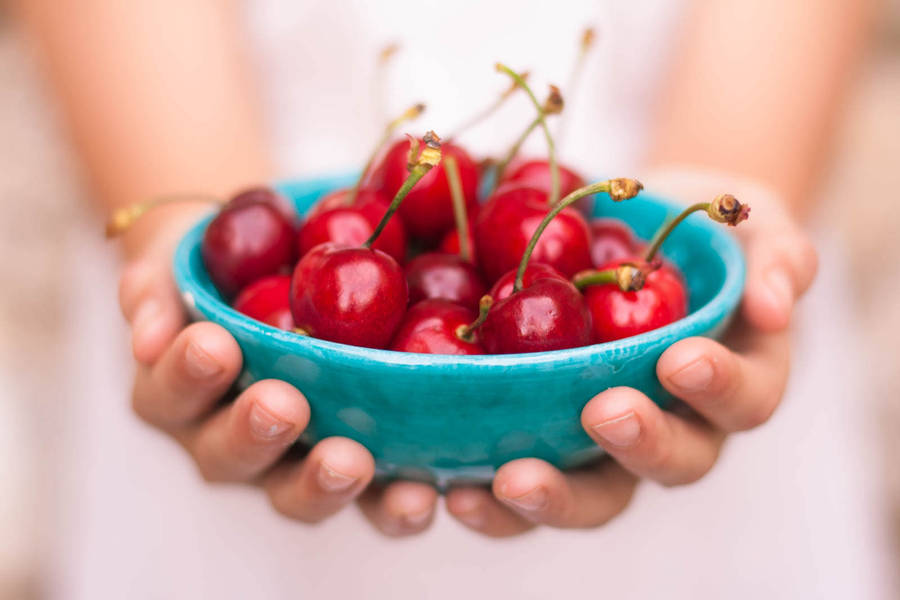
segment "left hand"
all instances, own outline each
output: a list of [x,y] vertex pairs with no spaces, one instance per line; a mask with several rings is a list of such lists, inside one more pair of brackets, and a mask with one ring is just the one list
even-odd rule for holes
[[[729,192],[752,205],[751,219],[734,230],[745,249],[748,267],[747,281],[740,312],[722,344],[703,337],[686,338],[666,349],[657,364],[657,374],[664,387],[683,403],[682,410],[663,411],[646,395],[632,388],[613,388],[600,393],[589,401],[580,415],[584,429],[614,460],[605,460],[591,467],[564,473],[543,460],[526,458],[507,463],[498,470],[491,489],[472,487],[453,488],[446,497],[447,510],[467,527],[494,538],[518,534],[540,524],[563,528],[583,528],[603,525],[626,508],[639,479],[646,478],[668,486],[687,484],[700,479],[713,467],[727,433],[752,429],[767,421],[779,404],[786,385],[790,344],[788,328],[794,304],[812,283],[817,267],[817,255],[805,233],[771,192],[755,184],[715,178],[682,176],[675,185],[648,185],[689,201],[708,199],[721,192]],[[376,516],[364,496],[361,502],[366,513]],[[403,489],[394,487],[395,502],[401,503]]]

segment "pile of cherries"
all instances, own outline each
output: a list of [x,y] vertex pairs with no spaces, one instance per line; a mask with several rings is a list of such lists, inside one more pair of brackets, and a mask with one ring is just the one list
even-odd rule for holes
[[[643,186],[633,179],[614,179],[589,185],[575,170],[557,164],[545,117],[562,109],[561,97],[554,87],[546,102],[540,105],[520,75],[498,64],[533,101],[538,115],[520,140],[539,125],[546,132],[548,159],[515,160],[515,149],[501,163],[477,162],[459,143],[441,141],[433,132],[388,143],[395,126],[423,109],[419,104],[389,125],[382,141],[353,187],[334,191],[319,200],[300,223],[285,199],[268,187],[249,189],[229,199],[209,224],[202,240],[202,257],[213,284],[237,311],[274,327],[338,343],[408,352],[466,355],[549,351],[606,342],[642,333],[672,323],[688,314],[688,295],[684,278],[673,264],[657,257],[659,246],[671,230],[692,211],[704,211],[715,220],[734,225],[747,218],[749,208],[727,194],[691,207],[661,228],[650,242],[640,241],[622,220],[588,217],[595,195],[606,194],[615,202],[635,197]],[[492,188],[480,203],[479,191]]]

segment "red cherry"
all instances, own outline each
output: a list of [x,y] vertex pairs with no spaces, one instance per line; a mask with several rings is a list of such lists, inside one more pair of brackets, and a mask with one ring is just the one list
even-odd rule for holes
[[[494,195],[481,209],[474,226],[474,239],[480,265],[488,281],[493,281],[518,265],[532,236],[550,209],[547,204],[547,192],[525,186],[511,187]],[[590,234],[588,226],[583,217],[572,208],[566,208],[549,223],[536,245],[531,260],[548,264],[567,277],[592,266],[590,255]]]
[[261,278],[243,289],[234,301],[233,307],[239,312],[257,320],[277,328],[290,331],[294,329],[294,323],[291,313],[289,297],[290,293],[291,275],[279,274]]
[[382,349],[388,345],[403,317],[408,301],[407,283],[401,268],[389,255],[379,250],[326,243],[311,249],[297,264],[292,278],[291,309],[296,325],[314,337],[342,343]]
[[[460,254],[460,238],[458,228],[454,227],[445,234],[438,247],[439,251],[449,254]],[[469,242],[469,255],[473,263],[477,264],[477,259],[475,253],[474,242],[473,224],[475,221],[481,205],[476,205],[467,211],[467,226]]]
[[[352,203],[347,204],[347,194],[351,191],[346,189],[334,192],[323,198],[312,210],[308,218],[300,228],[297,238],[298,250],[301,257],[317,245],[327,242],[350,246],[359,246],[368,239],[387,210],[390,202],[378,192],[370,189],[360,190]],[[404,262],[406,254],[406,232],[401,222],[395,219],[390,219],[372,247],[383,251],[399,262]]]
[[[502,191],[505,187],[518,184],[525,185],[550,193],[552,185],[549,162],[545,159],[516,161],[507,168],[496,191]],[[558,163],[560,186],[560,199],[587,184],[586,180],[575,171]],[[583,214],[590,215],[593,209],[594,201],[594,196],[586,196],[575,203],[573,207]]]
[[[436,240],[455,225],[450,191],[443,164],[440,164],[425,175],[404,200],[398,211],[410,235],[424,239]],[[371,182],[373,186],[387,196],[392,197],[402,185],[407,176],[407,161],[410,144],[409,140],[402,140],[397,142],[389,149],[381,163],[372,173]],[[478,179],[478,169],[476,164],[464,149],[452,143],[445,143],[440,147],[444,156],[453,156],[457,161],[463,190],[468,208],[474,207],[477,203]]]
[[258,186],[243,190],[232,197],[225,206],[225,208],[236,208],[256,203],[264,203],[269,204],[276,208],[288,220],[293,223],[297,216],[294,208],[290,201],[284,196],[267,186]]
[[486,290],[476,267],[456,254],[426,253],[413,259],[406,267],[406,276],[409,287],[410,303],[416,303],[424,299],[437,298],[444,299],[473,309],[477,308],[479,300]]
[[[556,270],[550,266],[542,263],[529,262],[523,274],[523,287],[528,287],[533,283],[541,279],[556,279],[564,281],[569,281]],[[516,270],[508,272],[495,282],[489,293],[495,302],[499,301],[506,298],[512,294],[516,275]]]
[[591,341],[591,327],[590,316],[582,296],[571,282],[549,277],[537,279],[527,286],[494,304],[479,332],[482,345],[488,353],[497,354],[535,352],[564,349],[588,345]]
[[[686,316],[688,308],[687,292],[683,279],[678,271],[667,262],[647,275],[643,287],[638,291],[622,291],[616,284],[590,285],[584,289],[584,296],[592,318],[594,343],[598,343],[616,340],[636,335],[662,327]],[[629,260],[617,260],[602,266],[602,270],[614,269]],[[641,263],[640,258],[630,262]]]
[[627,224],[616,218],[593,218],[589,224],[592,236],[591,253],[593,264],[598,267],[616,260],[625,259],[640,253],[640,244]]
[[407,313],[390,347],[391,350],[420,353],[462,355],[474,355],[485,354],[479,343],[465,341],[456,334],[458,329],[471,323],[476,317],[475,312],[463,306],[443,299],[426,299],[412,306]]
[[271,203],[248,202],[225,208],[210,222],[204,234],[201,249],[203,260],[211,279],[219,291],[226,297],[231,297],[247,285],[260,278],[277,272],[290,266],[295,259],[294,227]]

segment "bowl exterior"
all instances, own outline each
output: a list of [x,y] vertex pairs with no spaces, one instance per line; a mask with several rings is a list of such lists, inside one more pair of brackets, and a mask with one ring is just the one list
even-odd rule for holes
[[[602,453],[580,427],[580,411],[591,397],[613,386],[634,387],[664,406],[670,400],[655,376],[655,365],[662,352],[674,342],[693,335],[720,337],[740,300],[745,268],[739,248],[724,229],[701,220],[689,220],[666,245],[667,256],[683,268],[691,287],[692,312],[686,319],[652,332],[616,342],[562,351],[515,355],[460,357],[401,353],[347,346],[286,333],[245,317],[223,303],[205,273],[199,249],[205,222],[190,230],[177,249],[174,262],[175,279],[192,317],[221,324],[235,337],[244,354],[244,369],[237,385],[242,389],[261,379],[281,379],[301,389],[311,405],[311,422],[301,441],[310,444],[329,436],[345,436],[361,442],[373,453],[380,476],[425,480],[443,488],[450,484],[488,482],[501,464],[522,457],[538,457],[563,468],[578,466],[598,457]],[[606,211],[626,219],[642,237],[647,237],[675,207],[654,197],[643,197]],[[303,212],[323,194],[353,179],[341,176],[282,183],[279,187]]]

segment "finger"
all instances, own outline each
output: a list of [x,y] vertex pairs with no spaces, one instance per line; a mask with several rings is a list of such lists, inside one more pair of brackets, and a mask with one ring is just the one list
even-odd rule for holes
[[185,328],[153,367],[140,367],[136,376],[133,395],[133,408],[138,415],[151,424],[169,431],[184,427],[210,411],[214,405],[226,392],[241,370],[242,356],[238,344],[224,328],[208,322],[200,322]]
[[274,464],[305,428],[309,420],[309,407],[303,395],[289,384],[278,380],[265,380],[253,384],[230,405],[219,410],[214,416],[195,428],[176,434],[194,458],[204,479],[211,482],[234,481],[248,481],[258,476]]
[[124,270],[119,287],[119,301],[123,314],[132,327],[132,346],[135,359],[141,364],[150,365],[156,362],[184,325],[186,318],[171,273],[168,261],[148,258],[130,265]]
[[383,486],[374,486],[365,492],[359,499],[359,505],[363,513],[378,530],[387,535],[395,537],[406,536],[422,532],[429,527],[433,519],[438,495],[433,487],[423,483],[408,481],[396,481]]
[[262,482],[272,504],[277,511],[290,518],[309,523],[317,522],[337,512],[351,501],[369,484],[374,473],[374,461],[370,453],[361,444],[347,438],[333,437],[320,441],[301,462],[285,462],[266,475]]
[[746,430],[760,425],[767,421],[777,408],[786,386],[789,370],[790,341],[787,332],[763,333],[744,327],[732,339],[737,353],[710,339],[694,337],[679,341],[664,352],[657,364],[657,375],[664,387],[718,427],[728,431]]
[[475,487],[464,487],[450,490],[446,497],[446,505],[449,513],[466,526],[473,530],[490,537],[509,537],[523,533],[534,528],[535,524],[527,520],[497,500],[488,489]]
[[605,461],[595,467],[565,474],[546,462],[538,459],[527,458],[513,461],[501,467],[498,471],[493,482],[493,492],[496,498],[529,522],[564,528],[582,528],[602,525],[621,512],[630,500],[638,478],[611,461]]
[[620,387],[610,389],[594,397],[583,409],[581,419],[586,432],[627,470],[636,475],[654,480],[665,485],[675,485],[693,482],[706,474],[716,462],[724,434],[697,419],[685,418],[662,410],[645,395],[632,388]]
[[754,230],[749,237],[746,247],[747,255],[747,278],[743,304],[743,314],[751,324],[764,331],[780,331],[788,326],[795,301],[806,291],[813,281],[817,268],[817,255],[807,236],[793,226],[774,231]]

